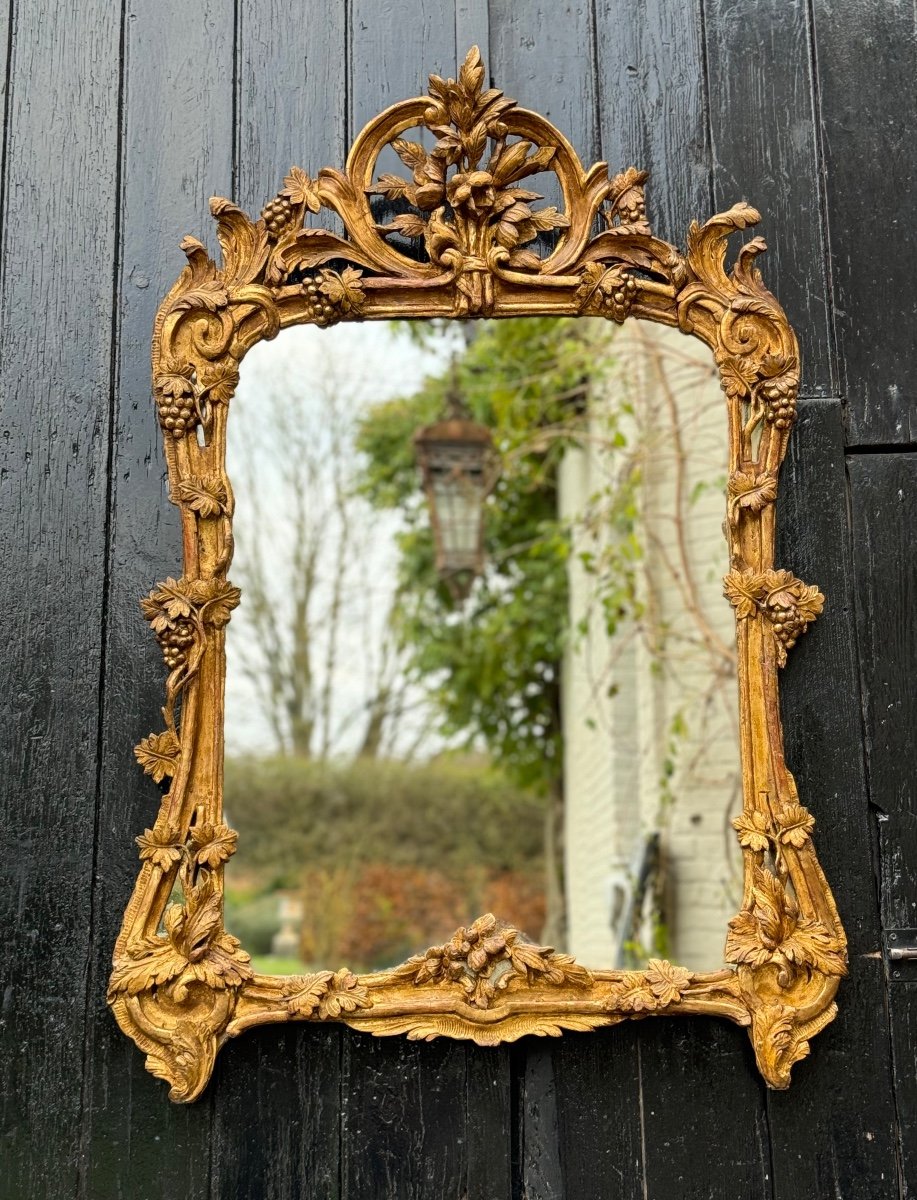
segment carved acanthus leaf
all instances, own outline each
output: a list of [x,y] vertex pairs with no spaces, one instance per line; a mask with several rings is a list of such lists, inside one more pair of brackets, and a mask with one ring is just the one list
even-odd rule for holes
[[816,919],[801,916],[796,901],[779,878],[764,867],[756,866],[754,870],[754,882],[751,908],[744,909],[730,921],[725,953],[726,961],[759,967],[773,963],[781,969],[777,977],[783,986],[789,985],[794,968],[811,967],[827,975],[843,975],[846,969],[845,945]]

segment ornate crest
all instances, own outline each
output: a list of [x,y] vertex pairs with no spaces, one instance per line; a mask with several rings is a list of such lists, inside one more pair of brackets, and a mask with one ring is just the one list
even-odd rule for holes
[[[652,235],[644,207],[645,173],[631,168],[611,177],[604,162],[585,170],[570,145],[550,123],[485,85],[480,55],[472,49],[455,80],[431,77],[429,95],[399,103],[371,121],[354,142],[344,171],[326,168],[313,178],[296,167],[254,222],[227,200],[211,201],[223,255],[219,266],[193,237],[181,243],[189,264],[160,307],[153,336],[153,377],[174,502],[182,512],[183,576],[160,584],[141,604],[164,653],[168,674],[163,726],[135,750],[143,770],[168,787],[156,825],[138,839],[142,867],[115,951],[109,998],[120,1025],[146,1053],[149,1069],[170,1082],[173,1100],[193,1100],[207,1083],[218,1046],[251,1025],[288,1020],[339,1020],[377,1035],[468,1037],[484,1044],[668,1013],[718,1015],[749,1027],[760,1070],[771,1087],[787,1087],[792,1065],[808,1052],[808,1040],[835,1016],[834,994],[845,968],[845,936],[810,839],[813,825],[783,760],[776,669],[822,608],[823,596],[773,564],[776,479],[795,417],[798,365],[797,340],[754,263],[766,244],[756,236],[742,245],[733,269],[725,269],[726,239],[760,219],[746,203],[689,228],[685,253]],[[744,905],[727,932],[725,958],[736,968],[698,974],[656,959],[643,971],[590,971],[487,916],[392,971],[357,977],[345,969],[287,978],[260,976],[222,923],[222,870],[236,837],[222,822],[224,627],[240,595],[226,579],[232,556],[233,493],[225,468],[226,422],[241,359],[252,345],[294,324],[400,317],[469,318],[517,314],[598,315],[619,323],[633,316],[676,326],[708,344],[719,367],[730,434],[728,521],[731,567],[724,588],[737,613],[744,811],[735,824],[746,862]],[[538,178],[549,174],[559,185],[562,207],[544,204]],[[384,148],[391,146],[405,170],[379,175],[376,166]],[[326,211],[340,219],[343,235],[308,223]],[[184,901],[168,904],[177,882]]]

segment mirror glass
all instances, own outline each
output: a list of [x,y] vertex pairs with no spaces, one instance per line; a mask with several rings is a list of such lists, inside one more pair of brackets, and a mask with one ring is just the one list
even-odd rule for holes
[[727,421],[714,363],[700,342],[658,325],[545,317],[486,322],[398,322],[296,327],[249,352],[230,414],[227,462],[235,497],[233,579],[243,598],[227,629],[225,809],[240,842],[226,873],[226,927],[240,938],[261,972],[291,974],[346,965],[358,973],[392,967],[488,913],[593,968],[631,967],[661,956],[698,971],[721,964],[725,924],[741,905],[741,857],[730,822],[742,806],[733,610],[724,599]]

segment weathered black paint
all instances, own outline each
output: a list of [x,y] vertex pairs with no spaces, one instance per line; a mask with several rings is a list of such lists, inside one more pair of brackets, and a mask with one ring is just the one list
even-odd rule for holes
[[[2,983],[0,1200],[291,1198],[322,1200],[738,1200],[883,1200],[917,1191],[917,974],[889,975],[878,952],[885,933],[917,926],[917,847],[913,799],[917,472],[913,416],[913,175],[906,152],[917,48],[911,6],[900,0],[593,0],[327,0],[122,0],[7,0],[0,8],[0,72],[3,88],[0,293],[0,605],[6,651],[0,671],[6,766],[0,778],[0,979]],[[111,1020],[103,1000],[111,946],[137,867],[131,838],[154,817],[159,796],[135,769],[129,747],[156,723],[161,694],[160,658],[137,613],[137,596],[176,568],[180,551],[149,394],[148,344],[155,305],[181,265],[176,242],[187,231],[212,239],[206,198],[216,192],[257,210],[294,160],[308,169],[341,162],[353,132],[382,105],[418,92],[429,70],[450,71],[472,41],[481,45],[497,84],[557,121],[583,155],[650,169],[650,215],[660,235],[681,242],[689,221],[745,196],[761,208],[771,250],[763,269],[801,334],[805,401],[783,481],[779,563],[822,585],[830,604],[784,672],[788,759],[819,822],[819,850],[852,940],[839,1020],[820,1036],[787,1095],[768,1094],[755,1072],[745,1033],[718,1022],[663,1020],[499,1048],[372,1039],[338,1028],[261,1029],[224,1049],[204,1100],[176,1109]]]

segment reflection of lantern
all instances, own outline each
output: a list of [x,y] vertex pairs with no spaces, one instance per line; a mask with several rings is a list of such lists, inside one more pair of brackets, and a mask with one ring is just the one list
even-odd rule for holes
[[457,413],[453,396],[453,417],[420,429],[413,438],[423,477],[423,486],[428,502],[435,545],[437,570],[456,600],[461,601],[467,597],[475,577],[482,572],[484,561],[483,535],[484,501],[496,480],[495,463],[490,432],[486,427]]

